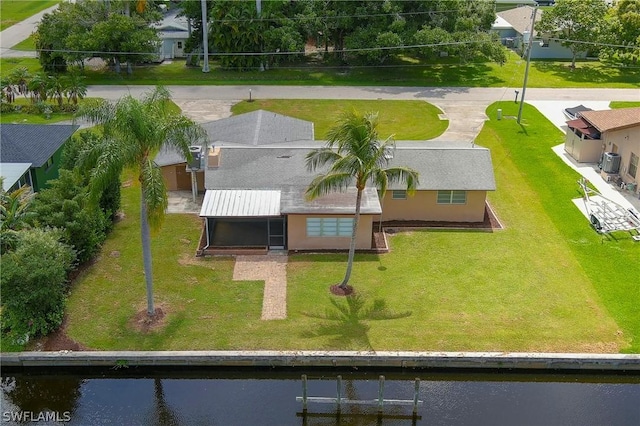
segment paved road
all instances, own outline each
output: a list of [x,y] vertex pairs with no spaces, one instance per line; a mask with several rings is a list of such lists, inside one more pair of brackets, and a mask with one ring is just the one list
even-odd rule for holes
[[[501,100],[513,100],[516,88],[481,88],[447,87],[434,88],[428,87],[395,87],[381,86],[377,87],[365,86],[360,87],[332,86],[168,86],[175,99],[210,100],[240,100],[249,98],[249,89],[253,99],[396,99],[401,100],[418,99],[436,103],[440,100],[451,101],[483,101],[489,103]],[[594,100],[640,101],[640,89],[564,89],[528,88],[525,101],[540,100],[568,100],[580,102]],[[109,99],[117,99],[125,93],[130,93],[136,97],[147,91],[151,90],[154,86],[89,86],[88,96]]]
[[21,51],[11,50],[12,47],[26,39],[34,32],[43,15],[51,12],[57,8],[57,4],[36,14],[0,32],[0,57],[4,58],[11,57],[36,57],[36,51]]

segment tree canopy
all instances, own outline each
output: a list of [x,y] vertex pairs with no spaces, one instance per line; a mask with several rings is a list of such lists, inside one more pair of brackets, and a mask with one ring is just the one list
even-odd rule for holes
[[562,45],[570,49],[573,55],[571,67],[575,69],[575,63],[578,53],[596,50],[597,44],[593,43],[605,32],[605,15],[607,11],[605,0],[557,0],[555,6],[545,11],[536,26],[538,32],[548,34],[555,38],[559,39]]
[[94,57],[99,57],[109,62],[113,62],[118,72],[121,61],[130,63],[154,59],[157,49],[158,38],[156,29],[149,25],[160,20],[160,15],[154,7],[138,7],[140,2],[135,2],[135,7],[131,7],[131,1],[123,0],[112,0],[108,2],[89,1],[70,3],[63,2],[53,13],[44,15],[36,31],[36,48],[40,54],[40,60],[43,70],[61,72],[66,70],[68,64],[76,64],[82,66],[84,60]]

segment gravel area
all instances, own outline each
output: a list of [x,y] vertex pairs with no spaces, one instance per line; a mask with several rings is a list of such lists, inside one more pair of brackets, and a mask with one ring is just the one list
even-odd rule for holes
[[237,256],[234,268],[233,276],[233,280],[265,280],[261,320],[271,320],[286,319],[287,315],[286,306],[286,292],[287,282],[286,269],[288,256],[281,254],[270,254],[266,255],[256,255],[252,256],[242,255]]

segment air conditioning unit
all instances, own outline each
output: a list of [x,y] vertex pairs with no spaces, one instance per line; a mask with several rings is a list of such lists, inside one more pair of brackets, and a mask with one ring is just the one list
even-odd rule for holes
[[621,160],[620,154],[616,153],[609,152],[605,152],[603,158],[602,170],[606,173],[615,174],[619,172]]
[[189,163],[188,167],[193,170],[198,170],[202,167],[201,166],[202,146],[190,146],[189,149],[191,153],[192,157],[191,161]]

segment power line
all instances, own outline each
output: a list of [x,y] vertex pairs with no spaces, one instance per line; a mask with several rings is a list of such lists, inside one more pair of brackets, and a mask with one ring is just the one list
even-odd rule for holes
[[[338,51],[345,53],[356,52],[381,51],[411,49],[463,45],[477,43],[490,43],[494,40],[464,40],[466,41],[445,42],[425,44],[394,46],[380,46],[364,48],[348,48]],[[130,55],[149,56],[158,54],[158,52],[138,52],[116,51],[80,50],[58,49],[38,49],[37,52],[63,53],[74,54],[113,55],[125,56]],[[308,53],[304,51],[277,51],[273,52],[210,52],[208,56],[273,56],[296,55],[304,55]],[[605,43],[585,41],[554,38],[544,38],[538,40],[551,40],[561,42],[589,44],[606,47],[611,47],[631,49],[639,49],[640,46],[630,45],[621,45]],[[510,38],[503,38],[499,40],[505,40]]]

